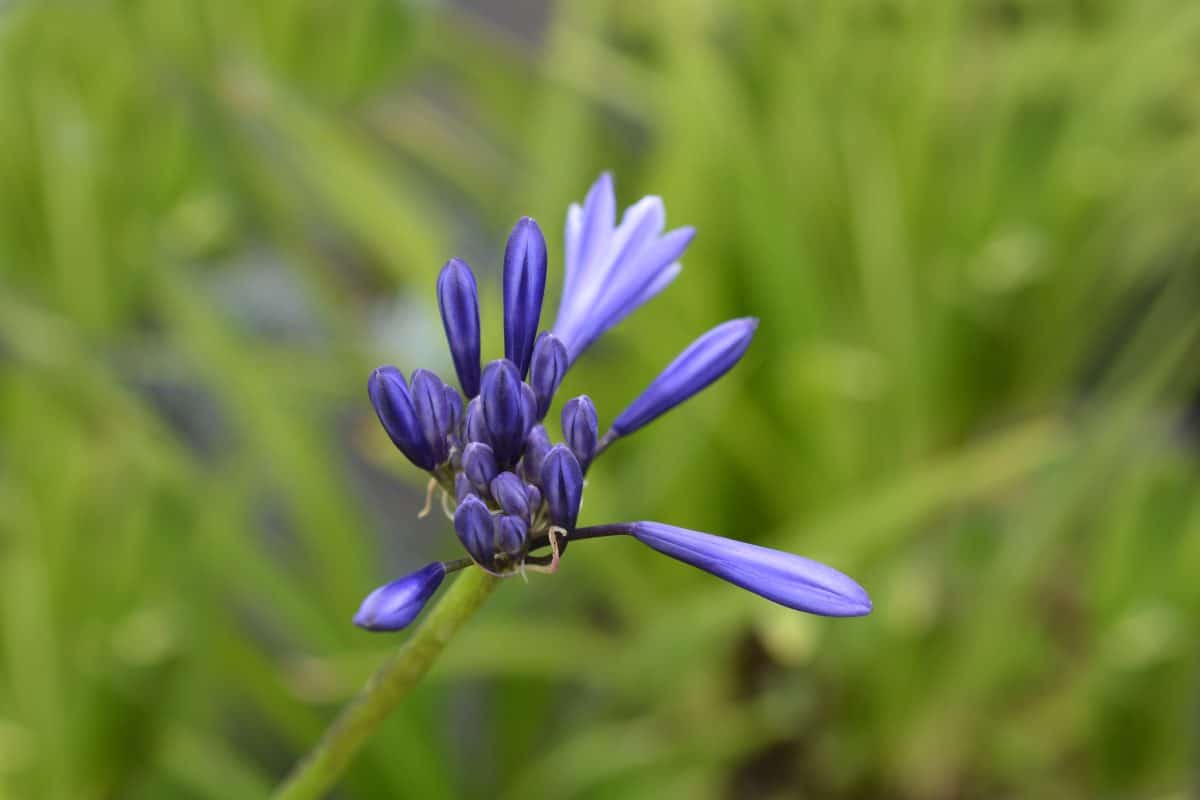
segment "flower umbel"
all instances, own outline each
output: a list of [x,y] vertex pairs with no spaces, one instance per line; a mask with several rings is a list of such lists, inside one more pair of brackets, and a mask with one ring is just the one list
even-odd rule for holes
[[370,593],[355,618],[355,624],[373,631],[399,630],[410,624],[450,571],[475,566],[499,578],[534,570],[554,573],[568,542],[628,534],[649,547],[789,608],[829,616],[860,616],[871,612],[871,600],[856,582],[832,568],[792,554],[651,521],[577,527],[586,471],[608,446],[689,399],[733,368],[747,350],[759,323],[754,317],[729,320],[695,340],[616,418],[602,437],[597,408],[586,394],[566,401],[561,412],[564,443],[553,444],[542,424],[568,368],[593,341],[667,286],[681,271],[679,259],[695,234],[690,227],[664,232],[665,214],[660,198],[648,196],[627,209],[618,225],[612,179],[606,172],[594,183],[583,205],[572,205],[567,214],[565,282],[553,330],[538,334],[547,269],[546,242],[534,219],[523,218],[514,227],[503,257],[504,357],[480,368],[480,330],[475,276],[465,262],[452,258],[439,275],[436,294],[462,395],[430,370],[416,369],[409,381],[392,365],[374,370],[368,383],[369,394],[383,427],[398,449],[416,466],[430,473],[453,512],[454,529],[469,558],[435,563]]

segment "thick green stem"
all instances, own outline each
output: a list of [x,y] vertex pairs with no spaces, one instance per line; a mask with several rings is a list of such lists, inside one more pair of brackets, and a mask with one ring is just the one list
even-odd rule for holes
[[305,800],[322,797],[330,790],[359,751],[426,672],[456,632],[481,605],[500,580],[477,568],[470,568],[459,577],[393,657],[375,673],[361,692],[340,714],[314,748],[293,770],[273,796],[278,800]]

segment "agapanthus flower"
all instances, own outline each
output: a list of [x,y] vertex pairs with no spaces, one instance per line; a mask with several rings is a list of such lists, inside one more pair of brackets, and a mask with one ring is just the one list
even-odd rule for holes
[[871,612],[871,600],[856,582],[831,567],[785,552],[653,521],[577,526],[587,470],[606,448],[692,397],[733,368],[750,345],[759,321],[751,317],[729,320],[697,338],[615,418],[602,436],[597,407],[586,394],[565,401],[561,410],[562,443],[553,444],[543,424],[567,369],[593,341],[667,286],[681,271],[679,259],[695,234],[690,227],[664,232],[665,214],[661,199],[647,196],[626,210],[618,225],[611,177],[604,173],[591,188],[583,205],[570,206],[566,227],[565,282],[553,329],[539,333],[547,268],[547,248],[540,228],[530,217],[519,220],[509,238],[503,258],[504,357],[481,366],[477,284],[468,264],[452,258],[437,277],[437,297],[461,394],[430,370],[416,369],[409,380],[394,366],[376,368],[368,382],[369,395],[388,437],[411,462],[431,475],[430,492],[440,487],[466,558],[435,563],[373,591],[353,620],[370,631],[400,630],[410,624],[450,571],[474,566],[501,577],[532,571],[555,572],[568,542],[627,535],[655,550],[789,608],[827,616],[860,616]]

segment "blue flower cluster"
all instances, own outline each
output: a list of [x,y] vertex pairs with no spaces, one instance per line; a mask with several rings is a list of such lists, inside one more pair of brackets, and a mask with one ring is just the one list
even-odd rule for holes
[[[509,237],[503,260],[504,357],[481,368],[478,295],[475,277],[466,262],[454,258],[443,267],[436,284],[439,306],[461,393],[424,368],[414,371],[409,382],[395,366],[376,368],[368,382],[369,396],[390,439],[411,462],[432,475],[431,485],[454,499],[453,526],[470,559],[437,562],[375,590],[363,602],[354,623],[369,630],[396,631],[410,624],[450,571],[475,566],[502,577],[529,570],[554,572],[569,541],[628,534],[650,547],[790,608],[831,616],[859,616],[871,611],[870,598],[856,582],[831,568],[791,554],[654,522],[576,527],[586,473],[594,459],[617,439],[632,434],[729,372],[747,350],[759,322],[753,318],[732,319],[712,329],[691,344],[616,418],[602,437],[596,407],[586,394],[566,401],[561,410],[562,443],[552,444],[543,424],[566,371],[592,342],[666,287],[680,272],[679,260],[695,234],[690,227],[663,232],[666,217],[660,197],[646,197],[626,210],[618,225],[612,179],[604,173],[591,188],[582,207],[573,203],[567,214],[564,292],[553,329],[538,333],[547,274],[547,249],[541,230],[531,218],[520,219]],[[548,547],[549,555],[531,554]]]

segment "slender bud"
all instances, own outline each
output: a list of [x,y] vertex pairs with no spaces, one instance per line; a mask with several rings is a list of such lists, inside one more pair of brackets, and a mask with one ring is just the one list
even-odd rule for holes
[[363,602],[353,620],[356,625],[371,631],[398,631],[409,625],[441,584],[446,574],[446,567],[440,562],[435,562],[418,571],[378,588],[369,594]]
[[519,377],[523,380],[527,372],[539,322],[545,287],[547,264],[546,246],[543,235],[535,221],[527,216],[518,221],[509,238],[505,252],[503,268],[503,288],[505,356],[516,365]]
[[392,366],[384,366],[373,371],[368,382],[368,390],[371,401],[384,428],[398,449],[415,465],[425,470],[433,470],[438,463],[423,430],[402,372]]
[[529,505],[524,483],[514,473],[505,471],[499,474],[491,481],[490,488],[491,496],[506,514],[520,517],[528,523],[532,511]]
[[571,532],[575,527],[582,497],[583,483],[583,474],[577,459],[565,445],[557,444],[548,452],[542,467],[542,488],[552,523]]
[[564,406],[561,419],[564,439],[578,460],[582,470],[586,473],[596,450],[599,432],[596,408],[588,396],[584,395],[568,401]]
[[472,442],[467,444],[462,456],[462,470],[473,487],[480,493],[488,493],[491,482],[499,472],[494,454],[490,446],[480,442]]
[[546,416],[555,394],[565,375],[568,365],[568,356],[565,345],[551,333],[543,332],[538,336],[533,349],[529,380],[537,401],[536,412],[536,420],[540,421]]
[[454,517],[455,530],[463,546],[474,561],[484,567],[491,568],[494,560],[494,532],[492,516],[484,502],[474,495],[468,495],[456,509]]
[[854,580],[830,567],[796,555],[717,536],[653,522],[640,522],[632,526],[632,535],[643,543],[664,554],[717,576],[749,591],[790,608],[820,615],[840,617],[867,615],[873,607],[869,596]]
[[758,321],[754,318],[742,318],[726,322],[709,331],[694,342],[671,363],[613,423],[612,430],[619,436],[630,434],[691,397],[709,385],[733,367],[746,351],[754,334]]
[[417,417],[436,463],[441,464],[447,460],[449,452],[448,438],[453,422],[453,412],[445,391],[445,385],[435,373],[424,369],[419,369],[413,372],[411,387],[412,398]]
[[481,400],[484,419],[498,463],[503,467],[513,464],[520,456],[525,433],[526,403],[522,390],[523,384],[516,368],[509,361],[500,361],[494,371],[494,375],[483,381]]
[[455,258],[446,263],[439,275],[437,286],[438,301],[444,328],[460,385],[468,398],[474,397],[479,393],[480,373],[480,326],[476,282],[470,267],[462,260]]

